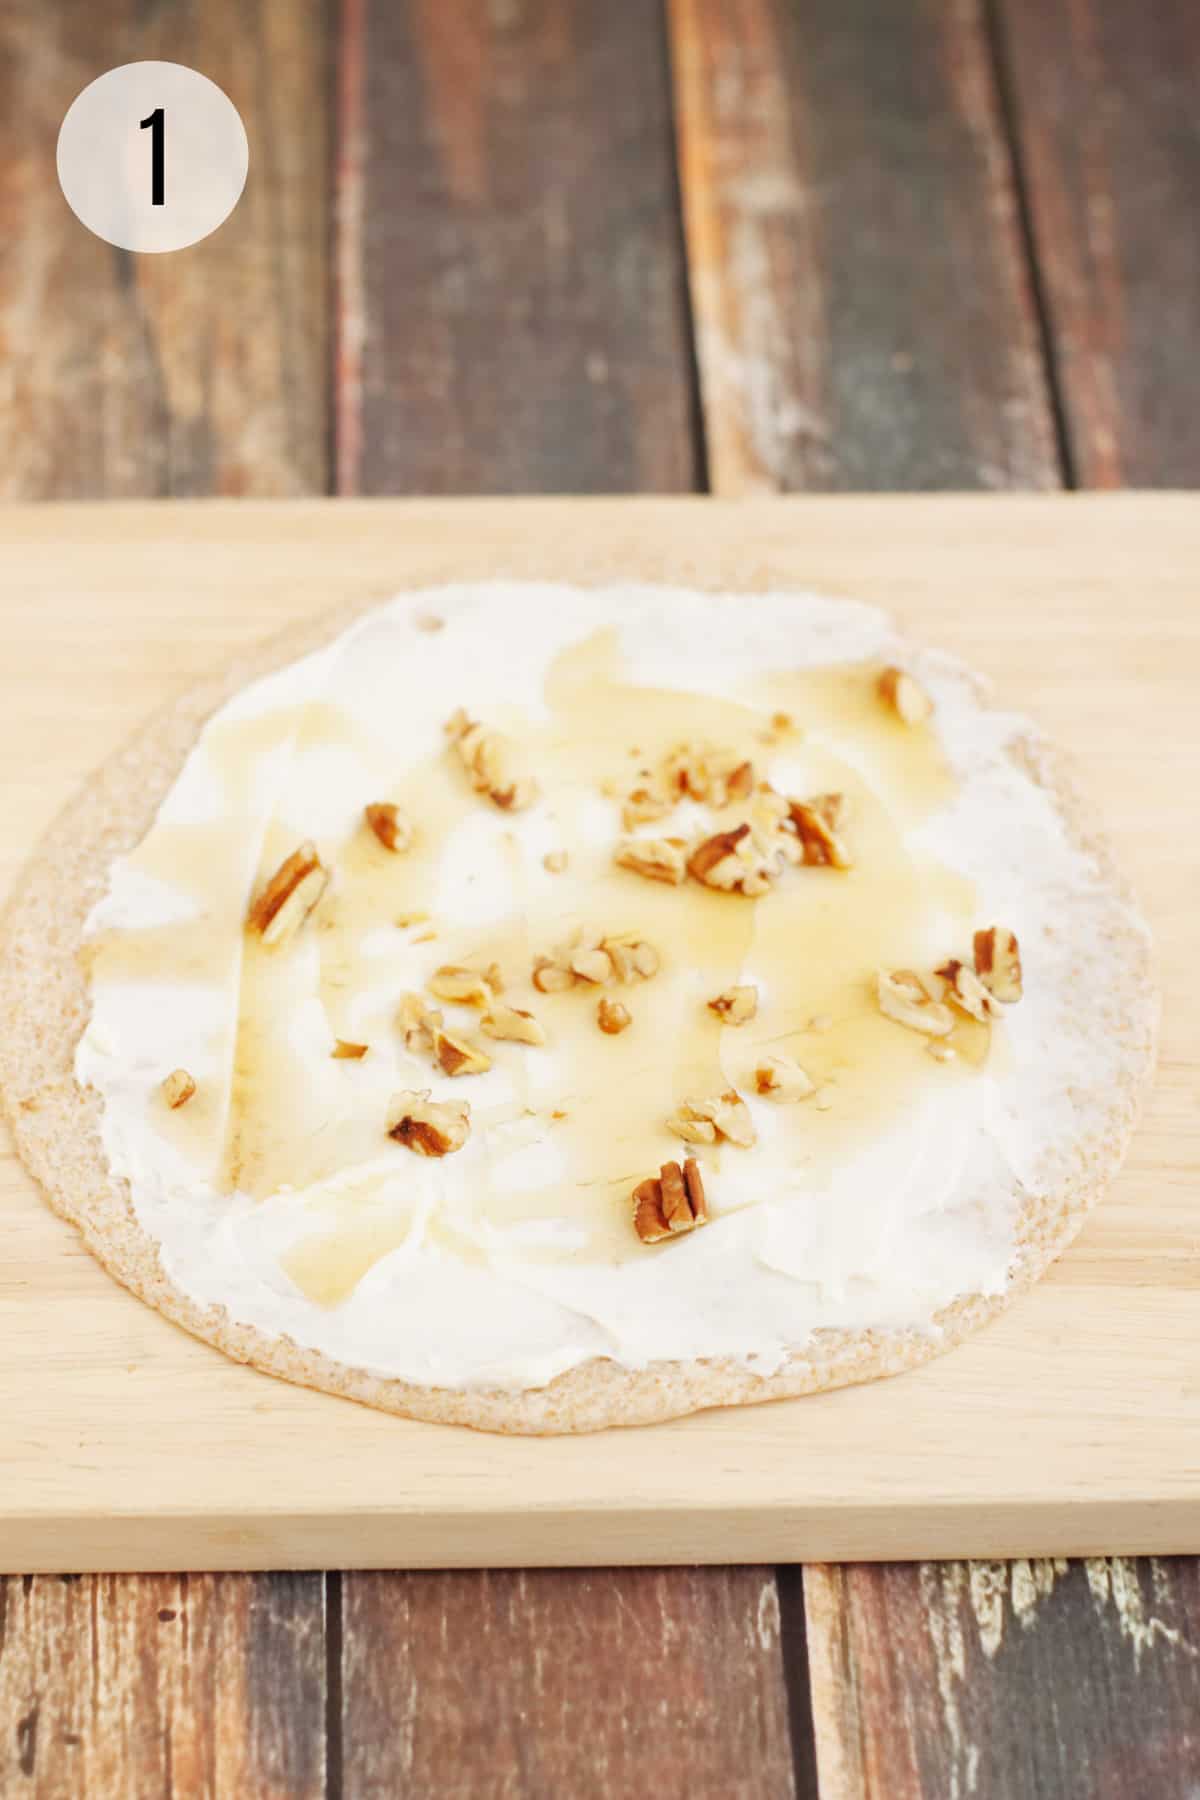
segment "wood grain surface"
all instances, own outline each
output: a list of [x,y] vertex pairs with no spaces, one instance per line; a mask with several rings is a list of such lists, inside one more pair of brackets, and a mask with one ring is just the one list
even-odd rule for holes
[[441,0],[351,0],[343,15],[338,212],[338,492],[492,493],[688,490],[696,479],[685,280],[675,183],[664,40],[657,4],[597,5],[588,0],[474,0],[450,7]]
[[1200,109],[1197,105],[1200,16],[1188,0],[1160,0],[1145,8],[1117,0],[999,0],[998,45],[1033,231],[1051,352],[1075,479],[1083,486],[1193,486],[1200,483],[1200,356],[1200,234],[1195,227],[1196,196],[1200,188]]
[[[146,6],[135,0],[61,0],[53,5],[9,4],[0,9],[0,342],[3,352],[0,398],[0,496],[11,498],[320,492],[326,487],[327,26],[325,0],[211,0],[194,7],[177,0]],[[54,155],[59,124],[78,92],[105,70],[126,61],[161,58],[197,66],[225,89],[241,112],[250,143],[251,168],[244,197],[229,220],[205,242],[175,255],[132,256],[93,237],[70,213],[57,184]]]
[[1052,434],[1028,272],[1023,259],[1009,153],[1001,129],[980,0],[923,0],[889,8],[868,0],[670,0],[682,185],[709,467],[715,491],[1043,486],[1054,479]]

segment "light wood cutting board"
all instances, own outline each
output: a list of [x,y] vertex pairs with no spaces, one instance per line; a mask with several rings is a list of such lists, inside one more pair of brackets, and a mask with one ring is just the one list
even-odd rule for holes
[[42,1202],[7,1145],[0,1163],[0,1557],[8,1570],[575,1564],[1200,1551],[1200,954],[1197,796],[1200,792],[1200,502],[1190,496],[809,498],[737,505],[695,500],[111,504],[7,510],[0,520],[0,880],[4,885],[69,792],[146,714],[234,650],[342,599],[458,575],[545,574],[589,580],[625,576],[727,586],[801,585],[883,602],[920,638],[959,653],[995,679],[999,701],[1027,710],[1071,750],[1156,928],[1166,1000],[1161,1077],[1127,1167],[1079,1240],[1043,1285],[966,1345],[918,1372],[861,1389],[579,1440],[507,1440],[397,1420],[242,1369],[174,1328],[115,1286]]

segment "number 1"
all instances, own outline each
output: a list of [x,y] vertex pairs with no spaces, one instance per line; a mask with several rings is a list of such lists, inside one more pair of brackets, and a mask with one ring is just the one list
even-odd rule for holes
[[164,109],[160,106],[139,123],[141,129],[152,128],[152,149],[151,162],[152,168],[151,199],[154,206],[164,206]]

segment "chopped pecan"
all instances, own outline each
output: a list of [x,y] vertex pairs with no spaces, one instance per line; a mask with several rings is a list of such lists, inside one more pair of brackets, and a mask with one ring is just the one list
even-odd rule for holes
[[933,1037],[945,1037],[954,1029],[954,1018],[951,1010],[934,995],[918,974],[908,970],[880,971],[877,978],[877,995],[880,1011],[886,1016],[910,1028]]
[[484,1034],[494,1039],[518,1042],[536,1046],[544,1045],[546,1040],[544,1031],[532,1013],[494,1000],[481,1021],[481,1028]]
[[409,992],[401,995],[397,1010],[397,1024],[407,1049],[417,1054],[432,1054],[434,1047],[434,1034],[444,1021],[440,1010],[430,1009],[420,994]]
[[701,1173],[696,1160],[688,1157],[682,1166],[672,1161],[662,1165],[659,1177],[642,1182],[633,1192],[635,1229],[642,1242],[649,1244],[665,1241],[706,1224],[709,1218]]
[[188,1102],[196,1093],[196,1084],[192,1076],[184,1069],[178,1068],[167,1075],[161,1084],[161,1090],[168,1107],[173,1110],[177,1110]]
[[597,1013],[597,1021],[600,1029],[608,1035],[617,1035],[627,1029],[632,1022],[632,1016],[627,1007],[621,1002],[604,997],[598,1002]]
[[686,845],[682,840],[662,838],[658,839],[633,837],[621,840],[613,853],[617,864],[647,878],[678,886],[685,880],[687,871]]
[[574,975],[569,967],[550,956],[541,956],[535,960],[532,976],[533,985],[539,992],[548,993],[565,991],[574,985]]
[[371,803],[364,808],[364,815],[368,826],[382,846],[390,852],[400,854],[411,848],[414,838],[414,827],[397,805],[390,803]]
[[999,1010],[995,999],[972,969],[958,959],[952,959],[935,972],[948,983],[948,999],[966,1014],[982,1023],[986,1023],[996,1016]]
[[307,840],[282,863],[254,900],[248,914],[248,926],[259,934],[265,946],[276,946],[286,942],[303,923],[317,904],[327,884],[328,874],[314,845]]
[[881,696],[906,726],[916,726],[926,722],[932,715],[934,708],[931,698],[912,676],[896,667],[888,667],[882,671],[878,681],[878,690]]
[[623,984],[639,979],[649,979],[659,971],[660,957],[653,946],[633,933],[604,937],[600,946],[609,956],[617,981]]
[[463,1148],[469,1134],[470,1107],[466,1101],[432,1102],[429,1089],[417,1092],[403,1091],[394,1096],[389,1109],[386,1128],[389,1136],[415,1153],[428,1157],[440,1157]]
[[761,1096],[779,1102],[788,1102],[802,1099],[814,1094],[815,1086],[805,1071],[793,1060],[780,1054],[769,1054],[762,1057],[754,1068],[755,1091]]
[[979,979],[997,1000],[1013,1004],[1022,997],[1023,987],[1022,966],[1017,938],[1009,929],[994,925],[974,934],[974,955],[975,969]]
[[429,989],[438,998],[448,1002],[486,1008],[491,1005],[493,998],[492,986],[478,971],[459,965],[446,964],[439,967],[429,979]]
[[816,796],[805,802],[791,801],[789,807],[790,820],[802,847],[804,864],[811,866],[827,866],[846,871],[853,866],[853,860],[840,833],[846,810],[844,796],[839,793]]
[[738,893],[749,898],[758,897],[768,891],[775,869],[752,840],[750,824],[744,823],[729,831],[718,833],[704,840],[692,851],[687,864],[688,870],[696,880],[714,889]]
[[336,1038],[331,1053],[331,1057],[336,1060],[360,1060],[367,1055],[369,1046],[364,1043],[359,1043]]
[[727,1024],[739,1026],[751,1021],[757,1014],[757,988],[752,985],[736,985],[725,990],[707,1002],[708,1009]]
[[441,1029],[434,1032],[434,1054],[437,1062],[445,1074],[452,1077],[471,1075],[485,1072],[492,1066],[491,1059],[483,1049],[466,1038],[452,1034]]
[[572,973],[579,979],[593,985],[601,985],[611,979],[614,971],[611,958],[606,950],[597,946],[582,945],[571,954],[569,966]]
[[752,1147],[757,1140],[754,1125],[744,1101],[736,1091],[731,1089],[718,1096],[701,1099],[684,1099],[676,1113],[667,1119],[667,1128],[686,1142],[711,1143],[722,1137],[741,1147]]
[[510,738],[471,720],[461,708],[457,710],[445,727],[476,792],[487,795],[498,808],[511,811],[525,810],[538,796],[537,783],[522,771],[516,747]]

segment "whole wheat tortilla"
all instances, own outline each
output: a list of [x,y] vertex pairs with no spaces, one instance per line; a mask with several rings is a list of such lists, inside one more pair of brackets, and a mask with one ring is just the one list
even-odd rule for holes
[[1107,1017],[1122,1049],[1122,1075],[1106,1098],[1102,1125],[1068,1146],[1063,1175],[1049,1191],[1025,1195],[1016,1227],[1015,1251],[1004,1294],[963,1296],[937,1314],[931,1331],[821,1330],[772,1375],[756,1375],[734,1357],[661,1362],[633,1371],[608,1359],[596,1358],[533,1390],[449,1389],[382,1377],[234,1321],[222,1307],[197,1305],[164,1273],[156,1244],[137,1220],[128,1185],[107,1167],[100,1139],[100,1098],[73,1077],[74,1052],[89,1015],[88,987],[80,952],[85,919],[106,888],[110,864],[144,837],[210,714],[249,683],[323,645],[375,603],[361,602],[269,642],[161,711],[81,789],[45,834],[0,919],[0,1101],[20,1154],[56,1211],[77,1227],[89,1249],[121,1283],[180,1326],[235,1359],[277,1376],[410,1417],[509,1433],[552,1434],[657,1422],[707,1407],[757,1403],[862,1382],[910,1369],[955,1345],[1034,1283],[1071,1241],[1123,1158],[1153,1067],[1158,1010],[1145,936],[1128,912],[1129,897],[1104,843],[1089,826],[1061,756],[1031,732],[1010,748],[1029,775],[1048,791],[1073,843],[1096,859],[1109,901],[1103,928],[1080,956],[1079,984],[1105,983]]

